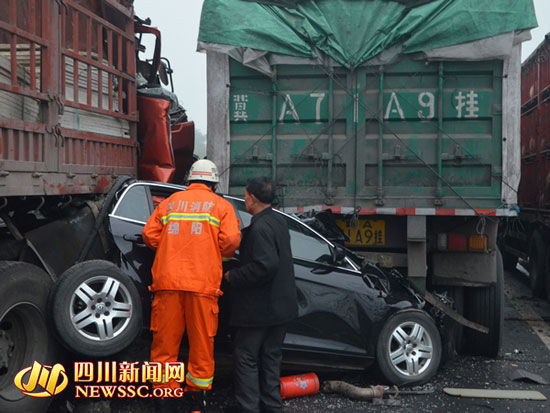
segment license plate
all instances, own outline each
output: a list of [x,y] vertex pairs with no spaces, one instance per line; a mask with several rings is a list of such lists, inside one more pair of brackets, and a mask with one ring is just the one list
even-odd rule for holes
[[383,220],[359,219],[357,226],[351,226],[349,221],[341,220],[337,220],[337,225],[349,236],[350,241],[346,243],[346,246],[358,247],[361,246],[384,246],[386,242],[385,221]]

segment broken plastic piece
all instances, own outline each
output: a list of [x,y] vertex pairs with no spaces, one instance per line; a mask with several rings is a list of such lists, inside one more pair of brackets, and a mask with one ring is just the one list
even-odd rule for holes
[[525,370],[521,369],[515,369],[510,376],[510,379],[514,381],[528,381],[536,383],[546,385],[550,383],[541,376],[537,374],[529,372]]

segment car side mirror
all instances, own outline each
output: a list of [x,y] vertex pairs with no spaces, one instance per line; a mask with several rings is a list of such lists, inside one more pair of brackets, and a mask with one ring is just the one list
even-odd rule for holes
[[313,268],[310,272],[314,274],[318,274],[322,275],[330,273],[333,270],[329,267],[325,266],[320,266]]

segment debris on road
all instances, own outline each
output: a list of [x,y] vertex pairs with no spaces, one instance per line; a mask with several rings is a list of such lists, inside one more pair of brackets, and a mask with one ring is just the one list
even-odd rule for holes
[[399,395],[425,395],[434,393],[435,389],[434,387],[423,389],[400,390],[397,386],[394,385],[393,387],[384,387],[384,395],[391,395],[395,397]]
[[342,381],[325,381],[323,384],[323,392],[328,393],[338,393],[348,397],[352,399],[359,400],[370,400],[376,398],[382,398],[384,394],[384,387],[379,385],[362,388],[353,385]]
[[539,400],[543,401],[548,399],[543,394],[537,391],[517,390],[480,389],[458,388],[444,388],[443,391],[447,394],[453,396],[476,398],[512,399],[521,400]]
[[525,370],[521,369],[516,369],[510,374],[510,379],[514,381],[522,381],[533,382],[537,384],[541,384],[546,385],[550,383],[541,376],[537,374],[529,372]]
[[400,399],[392,398],[376,398],[372,399],[372,404],[376,406],[401,406],[401,401]]

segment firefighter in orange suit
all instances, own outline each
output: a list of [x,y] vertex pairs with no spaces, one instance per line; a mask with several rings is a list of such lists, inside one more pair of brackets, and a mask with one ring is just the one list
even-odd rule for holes
[[[142,230],[143,241],[156,252],[152,271],[153,281],[150,288],[154,295],[151,318],[151,329],[153,336],[150,361],[163,363],[177,360],[181,340],[186,328],[189,341],[189,358],[187,368],[185,392],[192,392],[192,400],[201,399],[200,404],[205,405],[203,390],[210,390],[214,372],[213,345],[218,323],[218,298],[221,293],[219,289],[222,277],[222,261],[232,257],[240,242],[240,233],[236,216],[232,204],[213,192],[219,181],[217,169],[214,163],[208,160],[199,160],[193,164],[189,173],[189,185],[186,190],[175,193],[160,203]],[[179,387],[179,383],[173,380],[161,386]]]

